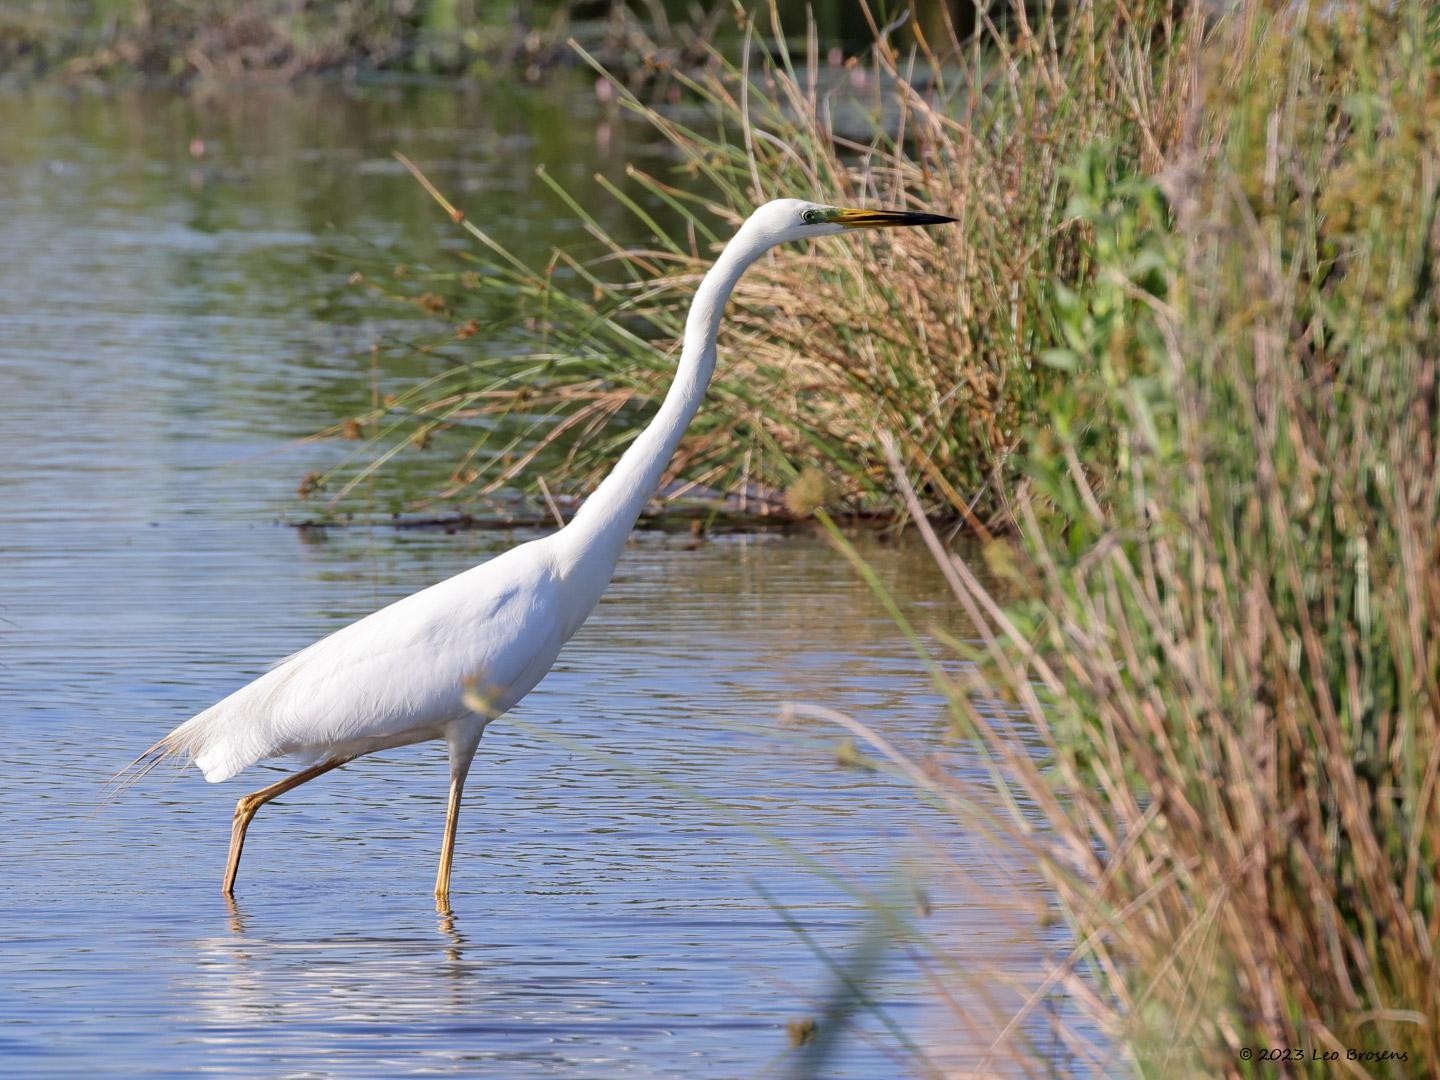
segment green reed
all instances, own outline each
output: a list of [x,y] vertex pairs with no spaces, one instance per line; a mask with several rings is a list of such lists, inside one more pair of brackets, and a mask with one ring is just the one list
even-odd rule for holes
[[[985,747],[1012,807],[1013,836],[1038,854],[1078,944],[1057,972],[1116,1039],[1112,1063],[1147,1076],[1416,1076],[1440,1073],[1440,903],[1440,331],[1433,266],[1440,243],[1440,18],[1425,4],[1244,6],[1207,28],[1186,125],[1156,183],[1095,148],[1071,171],[1070,213],[1085,223],[1095,264],[1091,287],[1055,298],[1064,344],[1048,357],[1066,377],[1050,389],[1046,421],[1025,448],[1020,541],[988,549],[1010,600],[1002,602],[928,533],[979,641],[952,645],[972,666],[946,680],[961,729]],[[1039,759],[985,703],[1010,700],[1046,744]],[[949,791],[959,779],[923,776],[923,787]],[[1300,1060],[1265,1060],[1262,1051],[1299,1051]]]

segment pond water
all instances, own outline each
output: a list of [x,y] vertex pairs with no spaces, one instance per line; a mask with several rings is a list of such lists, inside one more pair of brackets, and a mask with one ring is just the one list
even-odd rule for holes
[[[607,126],[584,82],[518,93],[419,87],[352,90],[321,84],[216,97],[15,95],[0,99],[0,361],[5,406],[0,424],[0,717],[7,750],[0,763],[1,1058],[5,1075],[406,1075],[746,1076],[808,1071],[834,1078],[908,1073],[883,1023],[863,1013],[821,1068],[787,1055],[786,1022],[823,1011],[836,982],[826,960],[864,952],[871,917],[849,892],[796,858],[816,860],[873,894],[899,889],[914,837],[928,835],[976,884],[1040,892],[979,841],[950,833],[899,783],[836,763],[834,733],[806,740],[776,722],[787,701],[838,707],[901,739],[938,742],[945,716],[920,663],[844,560],[816,535],[728,537],[691,547],[686,536],[637,534],[608,596],[544,683],[484,740],[462,816],[450,918],[434,914],[430,893],[447,784],[443,747],[426,745],[364,759],[267,807],[253,824],[234,906],[218,890],[234,798],[280,776],[278,764],[213,787],[193,772],[158,774],[99,811],[105,780],[157,737],[297,648],[385,603],[497,553],[526,534],[287,527],[297,479],[334,451],[298,440],[364,399],[368,343],[384,328],[363,306],[335,301],[352,250],[420,256],[442,243],[443,221],[388,154],[399,147],[445,180],[505,206],[502,240],[533,249],[579,237],[528,179],[537,161],[575,181],[646,152],[633,129]],[[870,995],[908,1036],[963,1063],[969,1052],[917,967],[896,950],[868,973]],[[942,898],[925,923],[932,933],[1032,971],[1053,947]],[[946,618],[934,572],[918,550],[865,543],[886,583],[921,620]],[[963,746],[947,752],[956,771],[979,771]]]

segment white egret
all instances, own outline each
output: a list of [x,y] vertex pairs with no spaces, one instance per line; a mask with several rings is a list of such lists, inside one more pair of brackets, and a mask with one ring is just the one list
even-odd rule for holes
[[833,235],[851,229],[941,224],[955,219],[931,214],[838,208],[782,198],[762,205],[743,223],[698,287],[689,312],[676,375],[657,414],[566,526],[385,607],[307,647],[169,733],[136,762],[142,772],[172,755],[191,758],[210,782],[225,781],[259,760],[288,755],[313,764],[284,780],[242,797],[236,805],[222,891],[232,894],[248,824],[262,804],[363,754],[443,738],[449,750],[450,789],[435,888],[436,905],[447,908],[452,856],[463,786],[484,729],[538,684],[605,591],[627,538],[700,404],[715,366],[717,332],[724,305],[739,277],[762,253],[783,242]]

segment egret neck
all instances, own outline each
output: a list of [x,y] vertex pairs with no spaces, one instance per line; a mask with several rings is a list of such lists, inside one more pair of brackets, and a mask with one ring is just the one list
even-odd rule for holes
[[704,277],[692,301],[675,378],[656,415],[560,534],[571,569],[603,591],[632,529],[657,486],[682,437],[701,404],[715,367],[718,329],[724,306],[740,276],[771,244],[760,245],[743,227],[732,239]]

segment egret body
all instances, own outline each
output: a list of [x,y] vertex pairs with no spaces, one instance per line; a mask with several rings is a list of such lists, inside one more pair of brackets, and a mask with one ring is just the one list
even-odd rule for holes
[[435,889],[437,906],[448,907],[449,878],[458,813],[466,777],[485,727],[525,696],[547,674],[563,646],[586,620],[608,585],[624,544],[702,400],[715,365],[717,333],[724,305],[739,277],[762,253],[783,242],[832,235],[849,229],[940,224],[954,219],[929,214],[838,209],[790,198],[763,204],[744,222],[702,281],[692,301],[675,378],[657,414],[568,524],[548,536],[531,541],[375,612],[300,651],[171,732],[140,759],[148,767],[170,756],[188,756],[211,782],[225,781],[262,759],[291,755],[310,767],[238,800],[222,888],[232,895],[247,827],[261,804],[363,754],[441,738],[449,748],[450,790]]

